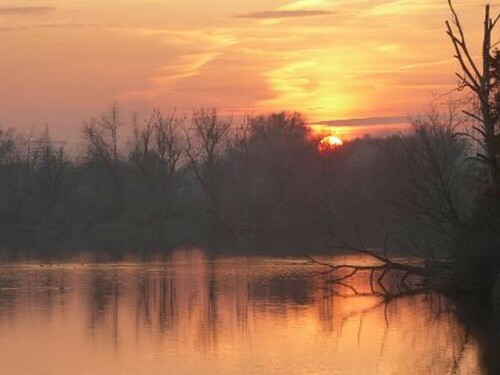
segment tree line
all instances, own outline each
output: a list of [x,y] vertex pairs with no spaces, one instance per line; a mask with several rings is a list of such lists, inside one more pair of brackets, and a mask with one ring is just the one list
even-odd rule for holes
[[[133,128],[132,135],[126,145],[118,142],[126,122],[116,105],[90,119],[82,125],[82,152],[71,156],[64,144],[54,141],[47,129],[35,137],[4,129],[0,133],[0,247],[13,254],[30,253],[48,255],[61,255],[80,250],[150,253],[170,250],[180,246],[201,245],[221,251],[239,252],[262,251],[271,254],[287,254],[324,249],[331,246],[333,238],[347,242],[362,241],[376,245],[388,230],[393,242],[402,248],[428,248],[422,238],[440,251],[452,248],[459,240],[462,223],[473,211],[477,189],[469,186],[472,170],[464,161],[470,154],[470,143],[455,134],[463,120],[453,108],[446,116],[436,110],[414,119],[412,132],[383,138],[367,137],[346,142],[343,146],[321,151],[318,146],[321,137],[312,133],[304,118],[297,112],[245,117],[241,122],[222,115],[215,109],[201,108],[186,116],[154,110],[146,120],[133,119],[127,124]],[[474,169],[474,178],[488,178]]]

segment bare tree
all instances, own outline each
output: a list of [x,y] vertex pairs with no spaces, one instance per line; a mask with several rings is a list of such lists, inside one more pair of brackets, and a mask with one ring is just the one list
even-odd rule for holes
[[492,34],[499,19],[500,14],[493,18],[490,14],[490,5],[485,6],[484,24],[481,59],[482,67],[475,61],[467,43],[464,29],[451,0],[447,1],[452,14],[452,21],[446,21],[447,32],[455,51],[455,57],[460,64],[461,72],[455,74],[460,80],[459,89],[469,88],[478,101],[479,105],[479,112],[469,111],[463,112],[476,121],[479,125],[472,128],[479,134],[479,137],[471,136],[482,147],[482,152],[477,153],[475,159],[483,163],[488,167],[492,186],[497,192],[500,188],[500,177],[495,138],[495,125],[494,107],[492,103],[493,85],[491,70],[493,58],[492,53]]
[[55,142],[51,137],[47,127],[36,141],[36,147],[32,152],[33,163],[35,167],[34,184],[33,189],[36,193],[38,197],[44,204],[45,209],[50,213],[65,193],[64,184],[69,165],[69,160],[65,150],[63,142]]
[[[183,118],[178,118],[174,111],[169,117],[164,117],[159,110],[155,110],[149,119],[145,121],[143,126],[134,124],[133,147],[130,158],[139,171],[146,183],[152,191],[156,191],[158,187],[164,192],[166,186],[170,183],[178,169],[183,152],[183,144],[180,134],[180,128],[184,120]],[[156,186],[154,181],[159,179],[159,186]]]
[[[415,235],[439,247],[441,251],[447,248],[452,250],[452,256],[456,258],[460,256],[461,250],[466,250],[467,238],[465,227],[466,220],[470,217],[472,196],[468,188],[469,164],[463,162],[467,156],[467,144],[465,140],[456,136],[457,129],[463,126],[463,119],[455,107],[450,106],[447,114],[441,112],[436,108],[432,108],[427,114],[412,118],[414,131],[410,136],[402,138],[396,145],[399,158],[398,176],[394,180],[392,199],[399,216]],[[429,252],[435,246],[426,246]],[[388,158],[392,157],[388,149]]]
[[13,131],[11,130],[6,130],[0,129],[0,164],[2,164],[7,160],[9,155],[14,151],[15,145],[13,137]]
[[119,201],[123,203],[123,194],[122,183],[118,171],[118,163],[119,159],[118,152],[118,130],[121,125],[120,112],[116,104],[113,104],[108,111],[104,112],[99,118],[92,118],[84,124],[82,131],[82,137],[85,142],[87,161],[100,163],[105,169],[117,192]]
[[182,118],[177,118],[174,113],[169,117],[164,117],[158,112],[156,113],[155,134],[155,139],[156,151],[166,173],[170,176],[176,172],[183,153],[183,145],[180,137],[179,130],[185,120]]
[[193,112],[192,119],[192,133],[186,132],[187,147],[186,152],[190,165],[200,185],[209,204],[210,215],[213,225],[219,221],[219,202],[216,184],[216,168],[224,146],[228,139],[232,123],[232,119],[224,119],[219,116],[215,108],[211,109],[202,108]]
[[103,113],[97,118],[93,117],[84,124],[82,137],[87,143],[87,157],[100,160],[107,163],[115,163],[118,159],[118,130],[121,125],[120,112],[116,104],[113,104],[109,109]]

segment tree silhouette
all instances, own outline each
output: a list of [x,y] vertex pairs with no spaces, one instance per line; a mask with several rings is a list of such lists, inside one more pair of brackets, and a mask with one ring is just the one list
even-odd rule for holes
[[492,187],[497,193],[500,189],[500,173],[497,159],[495,127],[498,120],[498,112],[494,103],[496,96],[496,87],[494,74],[492,74],[492,66],[494,67],[495,58],[492,54],[492,34],[498,22],[500,15],[492,18],[489,5],[485,6],[481,60],[481,65],[475,61],[467,43],[465,32],[458,15],[451,0],[447,0],[452,16],[451,21],[446,21],[447,32],[455,51],[455,57],[459,63],[461,72],[455,74],[460,80],[459,89],[469,88],[477,100],[479,107],[478,111],[463,111],[479,124],[472,129],[479,133],[479,137],[470,135],[483,149],[473,158],[485,164],[488,168]]

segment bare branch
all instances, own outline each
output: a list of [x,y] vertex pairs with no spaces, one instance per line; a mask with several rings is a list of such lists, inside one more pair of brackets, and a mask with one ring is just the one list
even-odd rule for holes
[[465,113],[464,114],[484,124],[484,119],[483,119],[480,117],[468,111],[465,110],[461,112]]
[[[458,16],[454,8],[451,0],[448,0],[448,3],[453,16],[454,24],[455,24],[460,35],[460,46],[464,55],[465,55],[468,62],[470,66],[473,70],[479,80],[481,75],[476,65],[469,52],[466,42],[466,40],[463,29]],[[455,38],[449,22],[446,22],[451,38],[452,36],[452,41],[457,49],[457,45],[454,41]],[[462,63],[465,65],[462,58],[461,65]],[[460,56],[463,55],[459,52]]]

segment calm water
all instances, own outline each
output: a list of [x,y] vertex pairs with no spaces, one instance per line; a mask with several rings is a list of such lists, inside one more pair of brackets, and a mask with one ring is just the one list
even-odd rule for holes
[[322,280],[309,275],[318,268],[302,261],[254,258],[207,261],[203,252],[195,250],[174,253],[171,261],[162,263],[129,263],[94,265],[80,263],[48,266],[32,265],[0,266],[0,373],[27,375],[107,374],[218,374],[427,374],[483,374],[484,361],[480,342],[465,330],[456,310],[445,298],[436,296],[417,296],[401,299],[384,306],[377,298],[345,298],[332,296],[324,287]]

